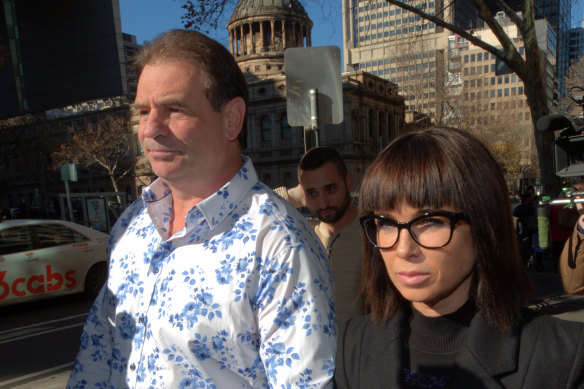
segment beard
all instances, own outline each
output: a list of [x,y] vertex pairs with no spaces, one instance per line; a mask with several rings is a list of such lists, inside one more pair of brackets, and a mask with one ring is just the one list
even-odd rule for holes
[[[320,209],[315,211],[314,213],[317,219],[325,223],[330,224],[334,223],[341,219],[350,205],[351,200],[349,191],[345,183],[345,196],[340,206],[328,207],[324,209]],[[322,215],[325,211],[329,213],[328,215]],[[330,211],[334,211],[331,214]]]

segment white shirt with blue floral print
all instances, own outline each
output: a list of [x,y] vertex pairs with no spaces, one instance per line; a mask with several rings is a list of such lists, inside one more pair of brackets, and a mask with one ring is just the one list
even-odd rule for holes
[[244,165],[228,184],[189,211],[184,228],[171,237],[167,236],[172,198],[169,188],[160,180],[155,181],[122,215],[112,231],[109,248],[109,277],[88,316],[74,370],[68,382],[67,388],[313,388],[332,387],[336,341],[336,326],[331,275],[326,253],[310,226],[296,210],[259,181],[250,160],[244,156]]

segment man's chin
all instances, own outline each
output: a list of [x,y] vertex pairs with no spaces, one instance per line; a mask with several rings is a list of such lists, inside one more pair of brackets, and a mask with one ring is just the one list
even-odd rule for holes
[[328,223],[328,224],[336,222],[339,219],[336,214],[330,215],[332,216],[323,217],[322,215],[318,214],[317,217],[317,219],[321,221],[321,222]]

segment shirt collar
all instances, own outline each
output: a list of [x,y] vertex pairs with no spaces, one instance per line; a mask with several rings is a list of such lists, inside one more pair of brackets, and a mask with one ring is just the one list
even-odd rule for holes
[[[246,156],[242,155],[243,166],[222,188],[198,204],[190,210],[186,218],[186,222],[188,226],[190,220],[196,219],[200,211],[212,230],[218,225],[236,208],[238,204],[254,185],[258,184],[258,178],[250,158]],[[172,203],[170,195],[171,191],[170,187],[160,179],[157,179],[149,186],[143,190],[142,198],[149,210],[153,211],[154,214],[163,215],[169,211]]]
[[[197,206],[204,216],[211,229],[215,228],[219,224],[234,210],[237,208],[237,205],[250,190],[255,185],[258,183],[258,178],[250,158],[242,155],[243,166],[233,177],[233,178],[214,194],[202,201]],[[191,209],[190,213],[194,212]]]

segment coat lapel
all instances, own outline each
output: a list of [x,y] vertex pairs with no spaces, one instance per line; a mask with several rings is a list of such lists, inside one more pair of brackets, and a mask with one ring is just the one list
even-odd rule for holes
[[476,314],[465,336],[465,340],[457,360],[457,364],[460,369],[460,375],[453,383],[455,388],[468,388],[468,379],[476,380],[481,383],[480,388],[503,388],[497,377],[516,370],[519,343],[518,332],[514,331],[509,335],[503,335],[495,328],[490,327],[481,315]]
[[370,362],[364,369],[366,372],[365,377],[368,377],[369,382],[363,384],[362,388],[399,388],[403,386],[402,382],[403,358],[402,340],[407,338],[407,333],[409,330],[407,323],[407,315],[401,310],[400,310],[384,325],[372,326],[371,334],[368,340],[368,358]]

